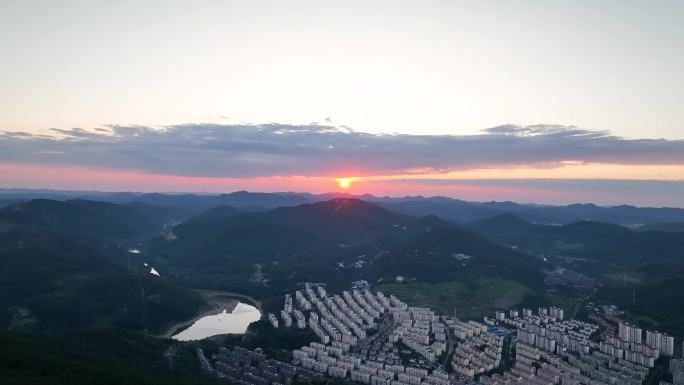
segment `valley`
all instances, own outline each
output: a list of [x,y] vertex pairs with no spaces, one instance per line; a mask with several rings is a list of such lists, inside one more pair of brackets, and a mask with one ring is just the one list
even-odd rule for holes
[[[115,327],[146,339],[194,339],[213,336],[194,343],[211,350],[216,342],[264,349],[275,357],[289,357],[281,349],[315,338],[307,331],[293,333],[273,330],[263,318],[281,306],[282,295],[322,281],[330,291],[345,290],[351,283],[362,284],[395,296],[411,306],[428,307],[440,314],[478,320],[501,309],[561,306],[574,316],[584,320],[591,313],[585,309],[589,303],[612,304],[626,310],[626,320],[680,335],[684,313],[664,300],[684,294],[681,282],[683,251],[682,233],[656,230],[635,230],[613,224],[582,221],[560,226],[527,222],[510,214],[458,224],[430,213],[422,217],[393,212],[370,201],[346,197],[272,209],[245,209],[267,206],[268,195],[240,194],[242,207],[211,206],[211,197],[157,197],[164,207],[147,198],[141,202],[117,203],[76,200],[61,201],[42,199],[11,204],[0,211],[0,234],[2,327],[13,335],[26,335],[25,343],[42,333],[107,333]],[[254,304],[254,315],[232,328],[231,312]],[[190,342],[169,342],[174,349]],[[298,203],[292,196],[285,196],[289,205]],[[196,334],[195,328],[208,328]]]

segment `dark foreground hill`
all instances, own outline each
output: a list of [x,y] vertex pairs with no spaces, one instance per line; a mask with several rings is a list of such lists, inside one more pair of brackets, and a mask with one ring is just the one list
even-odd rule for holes
[[6,330],[56,330],[89,326],[106,327],[115,325],[141,331],[159,332],[173,322],[192,318],[203,304],[199,295],[191,290],[180,288],[167,279],[150,274],[142,255],[132,254],[111,241],[120,241],[130,237],[137,237],[158,227],[161,223],[147,220],[134,208],[102,202],[36,200],[0,209],[0,326]]
[[0,366],[1,384],[6,385],[150,385],[204,385],[225,383],[217,380],[212,380],[201,377],[199,373],[194,344],[187,343],[181,344],[174,341],[151,338],[122,329],[42,333],[12,333],[0,332]]
[[0,303],[5,314],[0,323],[4,329],[51,330],[89,326],[110,326],[115,325],[141,331],[160,332],[173,322],[192,318],[200,309],[203,303],[199,295],[193,291],[180,288],[163,278],[151,274],[141,261],[134,261],[135,267],[130,270],[112,262],[116,257],[93,247],[60,239],[40,238],[25,238],[23,247],[19,248],[4,244],[0,251]]

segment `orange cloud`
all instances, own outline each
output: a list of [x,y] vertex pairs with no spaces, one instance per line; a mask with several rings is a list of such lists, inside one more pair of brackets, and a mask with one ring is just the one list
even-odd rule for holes
[[367,180],[426,179],[456,179],[460,180],[475,179],[601,179],[658,180],[684,180],[684,165],[633,165],[575,162],[566,162],[549,167],[530,166],[526,167],[488,168],[480,168],[469,170],[435,173],[428,169],[421,173],[414,172],[400,175],[366,176],[357,178],[361,180]]

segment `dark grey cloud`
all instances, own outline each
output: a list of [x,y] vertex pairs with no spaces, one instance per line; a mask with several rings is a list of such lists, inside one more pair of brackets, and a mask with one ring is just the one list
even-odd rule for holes
[[177,175],[224,177],[247,177],[281,175],[327,175],[348,172],[355,174],[391,174],[426,168],[438,171],[463,170],[484,167],[501,167],[532,165],[552,168],[564,161],[599,162],[625,164],[684,164],[684,140],[646,139],[628,139],[611,135],[607,132],[586,130],[569,126],[546,125],[522,126],[507,125],[490,128],[477,135],[433,135],[373,134],[354,131],[348,128],[317,124],[303,125],[265,124],[253,125],[185,124],[156,129],[140,126],[110,126],[105,129],[51,129],[55,137],[17,132],[0,133],[0,163],[45,163],[129,169]]

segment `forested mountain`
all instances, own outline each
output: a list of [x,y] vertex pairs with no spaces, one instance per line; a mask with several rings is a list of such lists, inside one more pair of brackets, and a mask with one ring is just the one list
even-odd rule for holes
[[490,240],[511,246],[529,253],[542,255],[558,265],[584,273],[596,279],[599,285],[595,300],[603,303],[613,303],[654,320],[653,327],[683,332],[684,313],[670,305],[670,298],[684,298],[684,232],[668,231],[637,231],[614,224],[586,221],[582,221],[559,226],[532,224],[512,215],[502,215],[495,217],[476,221],[469,224],[469,228]]
[[161,229],[167,218],[164,209],[79,200],[66,201],[34,200],[24,203],[16,204],[0,210],[0,302],[3,308],[2,325],[6,328],[49,330],[89,326],[121,326],[141,331],[148,330],[155,332],[161,331],[173,321],[191,318],[204,302],[195,292],[178,287],[165,279],[150,274],[143,255],[131,254],[126,248],[117,247],[117,243],[130,238],[134,239]]
[[[14,202],[0,210],[0,327],[19,333],[53,332],[78,334],[93,330],[121,330],[138,336],[161,333],[172,323],[192,318],[207,305],[195,288],[237,292],[260,299],[266,306],[307,281],[327,282],[330,288],[348,288],[351,281],[364,280],[384,290],[436,300],[430,304],[445,312],[459,306],[466,315],[479,318],[499,307],[546,304],[587,293],[556,293],[556,288],[545,283],[545,274],[559,267],[591,276],[598,284],[593,299],[603,303],[615,303],[637,314],[653,314],[650,321],[667,330],[678,331],[684,314],[663,300],[662,292],[671,298],[684,297],[684,232],[651,230],[645,226],[637,230],[616,224],[582,220],[559,225],[532,223],[514,214],[502,214],[461,225],[430,212],[463,218],[519,208],[516,204],[506,203],[478,206],[445,198],[364,198],[327,196],[328,200],[309,194],[255,194],[242,192],[217,196],[146,194],[119,194],[119,203],[78,199],[53,200],[42,199]],[[32,344],[43,340],[31,334],[24,337],[6,336],[7,343]],[[623,286],[628,279],[639,299],[632,304],[632,291]],[[153,265],[162,275],[149,274]],[[155,342],[145,349],[160,349]]]
[[570,256],[598,259],[613,259],[620,258],[624,263],[662,259],[684,259],[684,232],[642,231],[636,231],[619,225],[590,221],[581,221],[559,226],[535,224],[530,223],[510,214],[506,214],[491,218],[480,220],[471,223],[467,226],[479,234],[494,241],[514,246],[537,253],[552,253]]

